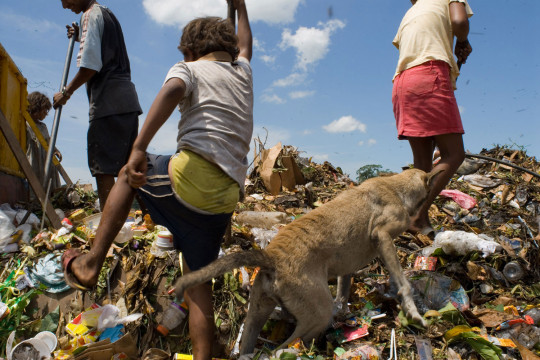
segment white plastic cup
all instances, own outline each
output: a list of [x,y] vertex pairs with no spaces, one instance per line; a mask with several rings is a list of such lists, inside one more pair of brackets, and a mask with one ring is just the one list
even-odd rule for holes
[[42,331],[34,336],[35,339],[38,339],[43,341],[47,345],[50,350],[50,352],[52,352],[56,349],[57,345],[57,339],[54,333],[53,333],[49,331]]
[[47,343],[44,341],[40,339],[34,338],[30,338],[32,339],[25,340],[16,345],[8,356],[8,360],[12,359],[14,354],[17,352],[18,348],[25,345],[25,344],[29,344],[31,345],[39,352],[40,356],[46,359],[50,359],[50,357],[51,351],[49,351],[49,347]]

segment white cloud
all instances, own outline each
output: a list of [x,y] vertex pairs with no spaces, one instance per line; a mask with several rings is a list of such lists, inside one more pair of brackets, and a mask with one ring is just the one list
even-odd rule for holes
[[358,144],[359,146],[363,146],[364,145],[364,141],[359,141]]
[[281,104],[285,103],[285,100],[279,97],[278,95],[274,94],[263,94],[261,98],[263,102],[273,103],[277,104]]
[[309,135],[313,133],[314,132],[310,129],[307,129],[303,131],[302,134],[305,135]]
[[289,23],[294,21],[294,16],[299,5],[305,1],[302,0],[274,0],[270,1],[246,1],[249,15],[251,21],[261,21],[273,24],[284,23]]
[[308,27],[299,27],[293,35],[289,29],[285,29],[282,34],[282,40],[279,47],[284,50],[290,47],[294,48],[296,52],[297,62],[295,67],[304,71],[306,71],[309,65],[314,64],[323,58],[328,52],[330,44],[330,36],[336,31],[345,27],[345,23],[336,19],[332,19],[325,23],[320,22],[316,27],[306,28]]
[[328,160],[329,156],[328,154],[315,154],[311,156],[312,160],[313,161],[318,163],[323,162]]
[[306,74],[302,73],[293,73],[282,79],[279,79],[273,82],[272,86],[279,87],[285,87],[293,85],[297,85],[302,83],[304,82],[306,78]]
[[258,39],[260,38],[254,37],[253,36],[252,42],[253,50],[255,50],[257,52],[265,52],[264,45],[266,44],[262,41]]
[[368,140],[368,146],[371,146],[376,144],[378,142],[374,139],[372,138]]
[[311,96],[315,94],[315,91],[293,91],[295,92],[290,92],[289,95],[291,99],[296,99],[303,98]]
[[323,126],[323,129],[331,133],[352,132],[357,130],[364,133],[366,132],[366,125],[363,123],[357,120],[353,117],[349,115],[350,116],[344,116],[338,119],[331,122],[330,124]]
[[261,55],[260,58],[264,63],[269,64],[273,64],[275,62],[276,58],[275,56],[265,55]]
[[[142,2],[145,10],[153,20],[160,24],[177,26],[182,27],[195,18],[205,16],[218,16],[225,17],[227,13],[227,3],[222,0],[143,0]],[[293,21],[297,8],[304,0],[274,0],[270,1],[251,1],[246,4],[249,16],[251,22],[261,21],[272,24],[289,23]]]

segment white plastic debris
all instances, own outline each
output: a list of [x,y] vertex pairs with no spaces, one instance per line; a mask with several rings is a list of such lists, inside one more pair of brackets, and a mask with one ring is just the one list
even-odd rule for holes
[[108,304],[102,307],[103,310],[98,320],[98,331],[102,331],[106,328],[113,328],[119,324],[124,324],[135,321],[142,317],[144,315],[141,313],[135,313],[124,317],[120,317],[120,310],[117,306]]
[[10,237],[15,230],[15,226],[13,225],[12,220],[4,211],[0,210],[0,247],[8,244]]
[[465,255],[473,251],[478,251],[482,252],[482,256],[486,257],[494,253],[502,250],[502,246],[488,236],[483,234],[479,235],[462,231],[444,231],[436,235],[433,243],[431,246],[424,248],[422,252],[424,256],[430,256],[437,248],[441,248],[447,255]]
[[502,182],[502,180],[482,175],[476,174],[469,174],[471,175],[466,175],[462,176],[462,179],[466,182],[470,183],[471,185],[478,186],[484,188],[491,188],[500,185]]
[[251,231],[255,238],[255,241],[259,246],[262,249],[266,248],[266,247],[273,238],[277,235],[278,231],[278,230],[273,228],[271,229],[264,229],[255,227],[251,229]]

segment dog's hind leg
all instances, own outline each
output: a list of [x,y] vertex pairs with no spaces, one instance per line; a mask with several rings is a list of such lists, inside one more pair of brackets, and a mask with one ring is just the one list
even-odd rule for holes
[[401,298],[401,303],[403,310],[408,317],[418,322],[424,326],[427,326],[426,322],[418,312],[412,296],[412,289],[409,282],[404,275],[398,258],[396,249],[392,240],[391,234],[384,229],[380,229],[377,231],[377,235],[379,242],[379,255],[382,259],[384,264],[390,275],[392,281],[394,281],[398,288],[398,293]]
[[[279,348],[286,348],[288,344],[300,337],[306,345],[313,339],[320,335],[331,323],[332,317],[332,304],[333,300],[325,277],[323,282],[314,285],[313,279],[307,279],[301,288],[296,286],[284,286],[280,287],[280,294],[289,294],[283,303],[286,308],[296,319],[296,327],[293,333]],[[312,282],[311,286],[307,286],[306,282]],[[302,289],[302,293],[297,290]]]
[[249,307],[240,344],[240,353],[241,355],[253,353],[258,336],[265,323],[277,304],[274,299],[264,292],[264,282],[269,280],[265,273],[259,273],[255,280],[254,284],[251,290],[249,301]]

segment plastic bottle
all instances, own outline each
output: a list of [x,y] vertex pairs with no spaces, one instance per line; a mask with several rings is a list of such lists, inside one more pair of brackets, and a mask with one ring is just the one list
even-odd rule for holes
[[236,221],[242,224],[265,229],[271,229],[273,225],[280,224],[285,224],[289,222],[289,220],[286,213],[282,212],[275,212],[253,211],[243,211],[236,216]]
[[520,264],[516,261],[511,261],[505,265],[504,270],[503,268],[503,273],[507,280],[511,282],[517,282],[523,277],[524,273],[522,268]]
[[181,324],[186,317],[188,312],[187,305],[184,300],[182,303],[176,302],[171,302],[169,306],[165,311],[161,322],[155,329],[163,336],[167,336],[171,330],[175,328]]

